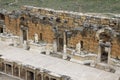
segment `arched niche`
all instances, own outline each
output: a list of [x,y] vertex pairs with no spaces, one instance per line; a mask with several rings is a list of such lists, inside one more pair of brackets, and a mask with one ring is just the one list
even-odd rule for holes
[[111,41],[114,34],[113,33],[112,29],[107,27],[108,28],[103,28],[97,31],[96,36],[97,40],[99,41],[98,44],[99,44],[98,51],[98,61],[104,63],[109,63],[110,62],[111,48]]

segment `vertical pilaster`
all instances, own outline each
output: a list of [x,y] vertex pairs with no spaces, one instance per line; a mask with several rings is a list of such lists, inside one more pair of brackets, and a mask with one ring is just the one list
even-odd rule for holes
[[57,45],[56,38],[53,43],[53,49],[54,53],[57,53]]
[[34,70],[34,80],[36,79],[36,74]]
[[46,55],[50,55],[50,47],[48,43],[46,46]]
[[80,40],[77,45],[76,43],[76,50],[79,55],[81,52],[81,45]]
[[63,52],[63,59],[66,59],[67,57],[66,51],[67,53],[66,46],[66,31],[64,31],[63,35],[64,39]]
[[25,80],[27,80],[27,70],[25,70]]
[[20,66],[18,67],[19,71],[18,69],[19,73],[18,71],[18,76],[21,77],[20,73],[21,74]]
[[[23,46],[23,33],[21,28],[20,31],[20,45]],[[22,26],[21,25],[21,27],[22,27]]]
[[41,80],[44,80],[44,75],[45,74],[41,73]]
[[7,32],[6,31],[6,25],[3,25],[3,33]]
[[97,62],[100,62],[101,60],[101,46],[100,45],[101,41],[99,41],[98,51],[98,55]]
[[13,65],[11,65],[11,66],[12,76],[13,74]]
[[108,64],[110,64],[111,52],[111,43],[109,42],[110,45],[108,49]]
[[4,71],[6,74],[6,64],[4,62]]

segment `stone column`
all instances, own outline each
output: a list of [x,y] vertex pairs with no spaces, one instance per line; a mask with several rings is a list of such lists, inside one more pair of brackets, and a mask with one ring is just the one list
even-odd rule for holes
[[41,80],[44,80],[44,74],[43,73],[45,72],[42,71],[40,72],[41,76]]
[[6,33],[6,25],[3,25],[3,33]]
[[46,46],[46,55],[50,55],[50,47],[48,43]]
[[57,45],[56,38],[53,43],[53,52],[56,53],[57,53]]
[[20,31],[20,45],[23,46],[23,33],[21,28]]
[[6,74],[6,64],[4,62],[4,71]]
[[13,71],[13,65],[11,65],[11,66],[12,76],[14,72]]
[[25,70],[25,80],[27,80],[27,70]]
[[66,46],[66,31],[64,31],[63,35],[64,39],[63,52],[63,59],[67,59],[67,56],[66,51],[67,53]]
[[19,79],[21,77],[20,72],[21,74],[20,66],[18,67],[19,71],[18,73]]
[[101,62],[101,46],[100,45],[101,41],[99,41],[98,50],[98,56],[97,61],[98,63]]
[[109,45],[108,50],[108,64],[110,64],[111,52],[111,44],[112,43],[108,42]]
[[36,75],[34,70],[34,80],[36,79]]
[[110,64],[110,57],[111,51],[111,47],[109,47],[108,50],[108,64]]

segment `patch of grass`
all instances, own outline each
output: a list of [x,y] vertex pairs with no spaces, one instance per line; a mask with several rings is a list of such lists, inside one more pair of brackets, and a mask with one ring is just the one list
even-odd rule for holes
[[29,5],[39,7],[44,7],[51,8],[59,10],[66,10],[71,11],[84,12],[91,13],[89,12],[96,13],[118,13],[119,15],[120,11],[120,0],[18,0],[18,3],[14,5],[10,6],[8,4],[12,2],[14,2],[14,0],[0,0],[0,7],[4,8],[8,10],[18,9],[20,6],[25,5]]

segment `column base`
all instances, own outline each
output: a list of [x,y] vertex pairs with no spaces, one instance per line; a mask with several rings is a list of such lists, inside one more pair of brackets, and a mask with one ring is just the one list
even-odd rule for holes
[[67,59],[67,55],[65,54],[64,53],[62,58],[64,59]]

